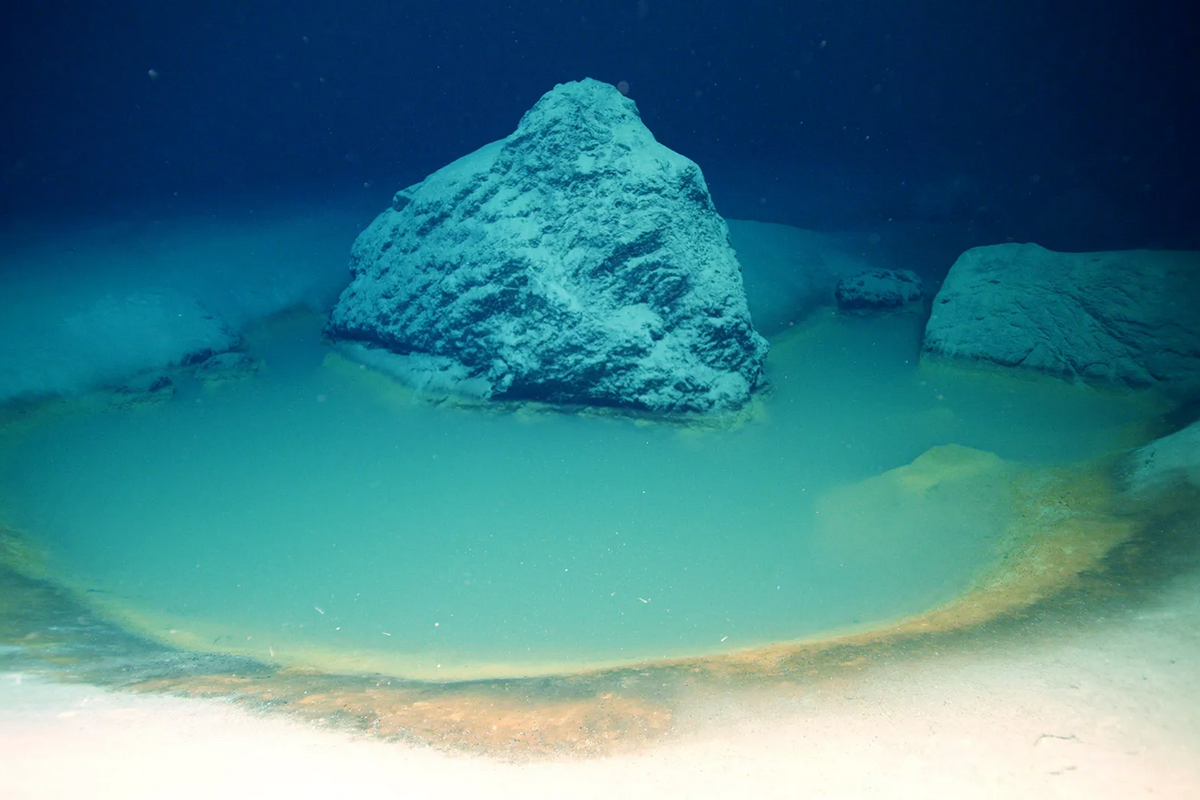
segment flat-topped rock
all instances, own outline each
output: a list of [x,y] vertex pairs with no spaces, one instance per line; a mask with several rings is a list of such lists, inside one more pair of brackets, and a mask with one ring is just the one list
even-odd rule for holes
[[1071,379],[1139,388],[1160,385],[1188,394],[1200,390],[1200,252],[1138,251],[1059,253],[1031,244],[1006,244],[969,249],[956,261],[934,301],[924,337],[923,356],[974,360]]
[[511,136],[477,150],[397,194],[392,205],[357,238],[352,251],[352,280],[332,311],[326,332],[352,356],[386,369],[418,387],[497,398],[622,407],[655,412],[705,412],[737,409],[760,383],[768,343],[753,329],[738,265],[724,220],[717,214],[698,165],[656,142],[640,119],[634,103],[607,84],[587,80],[558,86],[535,103]]

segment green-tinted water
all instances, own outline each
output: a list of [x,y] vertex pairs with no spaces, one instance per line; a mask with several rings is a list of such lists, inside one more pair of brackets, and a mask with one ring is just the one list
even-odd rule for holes
[[1003,534],[1006,497],[994,458],[957,451],[939,463],[946,490],[931,494],[863,480],[908,464],[931,447],[955,443],[1021,461],[1058,462],[1089,457],[1119,445],[1123,425],[1146,413],[1143,405],[1048,381],[1010,381],[916,368],[918,321],[912,318],[848,319],[831,316],[775,342],[769,367],[773,386],[757,419],[733,431],[692,431],[671,425],[555,414],[497,414],[427,405],[360,368],[327,357],[316,318],[290,318],[251,338],[251,352],[267,365],[256,377],[209,390],[182,379],[176,399],[159,408],[75,415],[6,440],[0,488],[5,519],[42,539],[52,571],[137,628],[170,641],[331,668],[445,677],[539,672],[662,656],[709,653],[915,614],[964,590]]

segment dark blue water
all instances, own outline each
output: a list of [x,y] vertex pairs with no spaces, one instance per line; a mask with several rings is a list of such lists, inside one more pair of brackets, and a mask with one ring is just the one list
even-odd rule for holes
[[1194,245],[1200,152],[1190,142],[1200,122],[1195,75],[1200,73],[1200,54],[1187,3],[984,1],[972,2],[637,0],[527,3],[333,2],[71,2],[8,3],[0,14],[0,98],[6,121],[0,132],[0,207],[8,214],[36,211],[86,216],[127,205],[217,208],[248,196],[307,200],[364,191],[381,206],[394,190],[513,130],[521,114],[556,83],[588,77],[626,85],[648,126],[662,142],[701,164],[723,215],[828,229],[917,220],[952,224],[969,243],[1032,240],[1057,250]]

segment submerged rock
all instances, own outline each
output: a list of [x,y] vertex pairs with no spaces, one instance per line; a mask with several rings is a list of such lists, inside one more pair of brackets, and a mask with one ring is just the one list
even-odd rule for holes
[[477,150],[397,194],[392,205],[359,236],[352,250],[352,281],[331,313],[327,331],[351,356],[386,368],[416,386],[489,397],[622,407],[659,412],[704,412],[737,409],[760,383],[768,343],[753,329],[738,265],[724,220],[717,214],[698,165],[656,142],[631,102],[610,85],[586,80],[557,86],[534,105],[511,136]]
[[917,311],[922,309],[924,294],[921,279],[911,270],[894,270],[874,268],[838,281],[835,291],[835,298],[840,311],[854,313]]
[[923,355],[966,359],[1045,373],[1058,377],[1131,387],[1145,387],[1160,384],[1186,392],[1200,391],[1200,252],[1140,251],[1057,253],[1032,244],[1006,244],[971,249],[959,257],[934,300],[923,343]]

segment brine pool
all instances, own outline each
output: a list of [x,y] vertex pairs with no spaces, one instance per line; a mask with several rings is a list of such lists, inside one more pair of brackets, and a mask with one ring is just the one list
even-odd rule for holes
[[33,539],[45,553],[45,573],[127,628],[180,647],[244,654],[283,665],[443,679],[537,675],[732,650],[876,626],[930,609],[961,594],[999,557],[1011,509],[1005,469],[1082,461],[1130,444],[1131,427],[1149,414],[1146,402],[1061,383],[917,365],[920,320],[910,316],[856,319],[819,311],[808,323],[774,339],[767,368],[771,386],[743,425],[713,428],[523,409],[499,411],[426,402],[382,376],[338,357],[321,339],[319,317],[301,313],[281,317],[247,336],[247,352],[264,365],[256,375],[210,388],[178,374],[176,396],[162,405],[113,410],[89,405],[5,432],[0,440],[0,520]]

